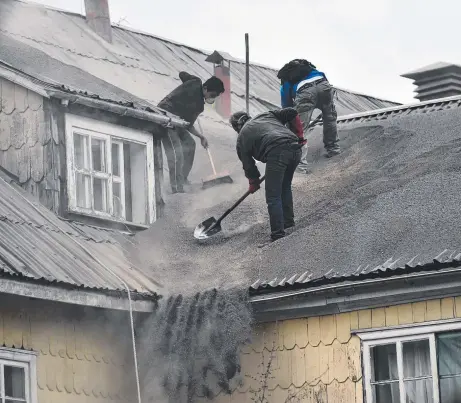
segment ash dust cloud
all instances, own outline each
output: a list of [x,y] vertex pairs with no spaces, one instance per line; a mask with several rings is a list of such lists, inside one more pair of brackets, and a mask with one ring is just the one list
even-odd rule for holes
[[241,346],[250,341],[252,316],[246,291],[212,289],[187,296],[181,294],[170,297],[161,302],[157,310],[144,320],[138,339],[139,351],[139,363],[144,402],[161,403],[193,403],[200,399],[206,398],[211,399],[220,393],[231,393],[240,383],[240,367],[239,354]]

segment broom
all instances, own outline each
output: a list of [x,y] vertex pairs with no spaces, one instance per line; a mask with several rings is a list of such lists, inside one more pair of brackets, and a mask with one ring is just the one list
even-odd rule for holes
[[[213,171],[213,175],[206,178],[202,180],[202,188],[205,189],[222,184],[230,184],[234,182],[231,177],[227,172],[223,172],[218,175],[216,171],[212,156],[209,147],[206,149]],[[200,121],[198,121],[198,127],[202,135],[203,133],[201,126]]]

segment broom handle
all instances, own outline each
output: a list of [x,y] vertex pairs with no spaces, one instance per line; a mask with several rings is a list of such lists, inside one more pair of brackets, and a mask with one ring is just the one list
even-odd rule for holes
[[[208,146],[208,148],[206,148],[211,165],[213,170],[214,176],[217,176],[217,174],[214,163],[212,158],[211,153]],[[201,134],[203,135],[203,131],[201,126],[200,119],[197,119],[197,122],[200,133]]]
[[[217,225],[226,217],[242,202],[251,194],[249,190],[237,200],[232,207],[229,208],[217,221],[214,225],[215,226]],[[265,180],[265,176],[263,176],[260,180],[260,184]]]
[[217,175],[215,167],[211,154],[209,147],[205,150],[207,150],[208,156],[213,170],[214,176],[218,176]]

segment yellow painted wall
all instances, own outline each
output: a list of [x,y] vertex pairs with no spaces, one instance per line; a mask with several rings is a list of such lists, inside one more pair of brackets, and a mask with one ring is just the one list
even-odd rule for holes
[[133,402],[133,383],[126,384],[135,378],[131,364],[128,313],[114,313],[104,310],[83,308],[62,304],[47,303],[37,300],[33,301],[25,298],[2,297],[0,299],[0,344],[10,348],[23,348],[38,352],[37,365],[38,389],[38,403],[74,403]]
[[267,384],[269,393],[268,401],[275,403],[299,402],[320,403],[363,403],[361,356],[361,349],[359,337],[351,335],[351,330],[401,325],[444,319],[461,318],[461,297],[457,297],[360,311],[340,314],[286,321],[261,325],[254,329],[253,342],[242,354],[243,385],[234,391],[232,395],[221,395],[213,401],[219,403],[239,403],[262,402],[260,393],[255,393],[264,383],[263,377],[267,372],[269,357],[273,355],[271,371]]

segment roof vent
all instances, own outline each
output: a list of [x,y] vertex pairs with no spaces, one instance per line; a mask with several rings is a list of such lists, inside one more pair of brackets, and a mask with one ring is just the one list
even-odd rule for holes
[[416,93],[415,98],[422,102],[453,96],[461,95],[461,66],[459,65],[442,62],[436,63],[419,69],[402,75],[402,77],[412,79],[417,87],[415,90]]
[[108,0],[85,0],[85,6],[86,18],[87,22],[91,29],[106,41],[112,44],[112,30],[110,17]]

